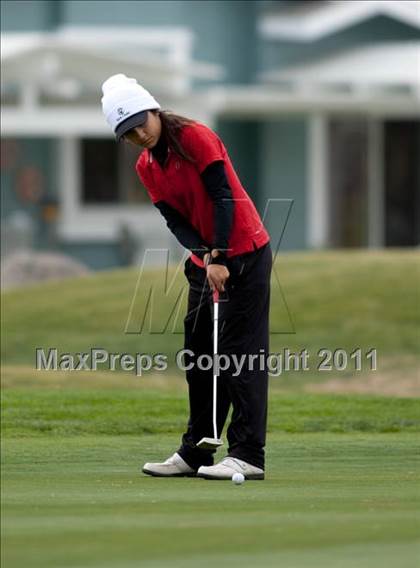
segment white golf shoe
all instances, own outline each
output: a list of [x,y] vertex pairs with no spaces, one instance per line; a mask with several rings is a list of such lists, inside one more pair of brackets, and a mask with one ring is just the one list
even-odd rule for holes
[[207,479],[222,480],[231,479],[233,474],[238,472],[244,475],[245,479],[250,480],[264,480],[264,470],[250,464],[240,459],[228,456],[219,462],[219,463],[212,466],[201,466],[197,472],[197,477],[201,477]]
[[146,474],[159,477],[172,477],[195,476],[197,472],[187,464],[178,453],[175,453],[165,461],[161,463],[148,463],[144,464],[142,471]]

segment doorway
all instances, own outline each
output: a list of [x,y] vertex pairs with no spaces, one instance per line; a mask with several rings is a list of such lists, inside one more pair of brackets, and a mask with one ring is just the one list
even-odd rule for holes
[[420,121],[385,121],[384,126],[384,170],[385,210],[385,246],[393,247],[416,246],[420,244]]

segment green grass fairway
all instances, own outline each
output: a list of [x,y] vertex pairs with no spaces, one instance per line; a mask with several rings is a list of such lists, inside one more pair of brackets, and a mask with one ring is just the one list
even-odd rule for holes
[[413,434],[290,434],[272,433],[270,437],[267,481],[246,482],[241,486],[233,486],[231,482],[215,482],[198,479],[158,479],[144,476],[137,471],[144,459],[160,459],[173,451],[179,439],[174,435],[45,437],[41,438],[8,438],[3,446],[6,455],[3,478],[3,512],[8,521],[4,523],[3,568],[111,568],[220,566],[290,568],[416,568],[420,549],[416,545],[420,524],[418,440]]
[[235,486],[229,481],[215,482],[198,479],[157,479],[142,475],[139,468],[146,461],[166,459],[177,447],[187,414],[186,386],[179,383],[152,388],[140,380],[130,387],[126,376],[109,383],[107,374],[90,377],[63,378],[64,373],[44,373],[41,378],[26,372],[6,369],[2,396],[3,470],[2,497],[3,564],[4,568],[99,568],[215,566],[309,568],[373,568],[416,567],[416,541],[420,525],[418,438],[420,427],[419,399],[354,396],[294,394],[271,389],[266,480]]

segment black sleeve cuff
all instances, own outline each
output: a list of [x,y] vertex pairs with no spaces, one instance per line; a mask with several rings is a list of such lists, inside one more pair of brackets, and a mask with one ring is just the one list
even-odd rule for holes
[[209,264],[216,264],[220,265],[227,266],[227,256],[223,253],[221,251],[217,257],[210,257],[210,261]]

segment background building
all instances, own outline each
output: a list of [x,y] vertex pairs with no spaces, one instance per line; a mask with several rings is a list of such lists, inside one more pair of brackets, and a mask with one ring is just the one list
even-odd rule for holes
[[151,203],[134,170],[137,152],[115,142],[100,107],[101,83],[116,71],[136,77],[157,99],[163,108],[201,120],[217,131],[223,138],[239,175],[274,236],[290,212],[280,250],[338,247],[379,247],[418,246],[420,238],[420,2],[385,1],[319,2],[239,1],[7,1],[1,2],[2,130],[2,257],[24,247],[62,251],[96,269],[138,262],[146,248],[168,247],[176,259],[183,250],[166,228],[165,222]]

